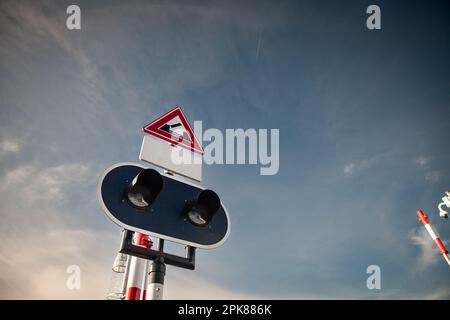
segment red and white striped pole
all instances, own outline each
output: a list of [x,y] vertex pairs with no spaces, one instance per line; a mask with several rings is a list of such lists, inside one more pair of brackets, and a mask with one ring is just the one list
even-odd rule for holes
[[439,250],[450,267],[450,258],[448,250],[445,247],[440,238],[429,223],[428,218],[428,216],[424,214],[422,210],[418,210],[417,213],[419,219],[423,224],[431,237],[436,244]]
[[[129,274],[127,284],[126,300],[146,300],[146,280],[148,269],[148,260],[140,258],[134,256],[130,256]],[[153,243],[148,236],[140,233],[135,233],[135,237],[134,242],[135,245],[143,246],[147,248],[151,248]]]

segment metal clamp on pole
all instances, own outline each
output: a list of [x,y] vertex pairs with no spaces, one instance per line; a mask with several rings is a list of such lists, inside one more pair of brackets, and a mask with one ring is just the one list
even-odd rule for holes
[[[162,300],[163,296],[164,279],[166,271],[166,267],[164,262],[164,258],[160,257],[162,258],[158,258],[151,264],[148,276],[147,295],[147,300]],[[158,251],[163,253],[164,243],[164,239],[158,239]]]
[[191,270],[195,270],[195,247],[186,246],[185,250],[186,254],[185,257],[182,257],[164,252],[162,245],[161,251],[158,245],[158,250],[154,250],[139,246],[134,245],[132,242],[133,232],[126,230],[123,234],[121,245],[120,253],[122,253],[138,257],[149,260],[155,261],[162,258],[164,263],[170,265]]

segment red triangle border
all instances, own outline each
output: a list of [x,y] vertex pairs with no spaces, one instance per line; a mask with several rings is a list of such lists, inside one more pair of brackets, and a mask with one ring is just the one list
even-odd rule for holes
[[[164,140],[173,144],[203,155],[204,151],[193,131],[183,112],[182,111],[181,107],[177,106],[171,110],[166,113],[143,127],[143,131],[148,134]],[[179,116],[183,126],[187,131],[190,137],[192,142],[185,140],[181,138],[177,139],[172,135],[164,131],[159,129],[163,125],[171,120],[177,116]]]

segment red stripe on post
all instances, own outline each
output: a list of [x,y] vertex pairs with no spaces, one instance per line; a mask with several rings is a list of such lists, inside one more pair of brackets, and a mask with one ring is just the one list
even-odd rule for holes
[[141,291],[141,289],[137,287],[130,287],[127,292],[126,299],[127,300],[139,300],[141,299],[140,295]]
[[439,249],[442,254],[447,254],[448,252],[447,250],[440,239],[441,238],[437,238],[436,237],[435,242]]
[[427,217],[428,216],[424,214],[422,210],[418,210],[417,212],[418,218],[419,216],[419,221],[421,221],[424,225],[429,223]]

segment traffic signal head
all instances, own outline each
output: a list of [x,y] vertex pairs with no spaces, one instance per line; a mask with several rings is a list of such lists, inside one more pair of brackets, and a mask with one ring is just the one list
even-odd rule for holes
[[228,214],[219,197],[215,192],[165,174],[161,174],[155,170],[146,168],[140,164],[128,163],[118,163],[106,169],[99,179],[97,187],[97,196],[100,206],[110,219],[124,229],[141,233],[199,248],[213,248],[222,245],[230,233],[230,222]]
[[220,199],[217,194],[213,191],[208,189],[200,192],[195,200],[189,207],[187,214],[189,220],[194,224],[200,226],[204,226],[208,224],[211,220],[214,214],[220,209],[221,205]]
[[130,185],[127,194],[127,199],[131,205],[137,208],[145,208],[150,206],[156,198],[161,190],[163,186],[163,180],[160,174],[156,170],[152,169],[143,169],[133,180]]

